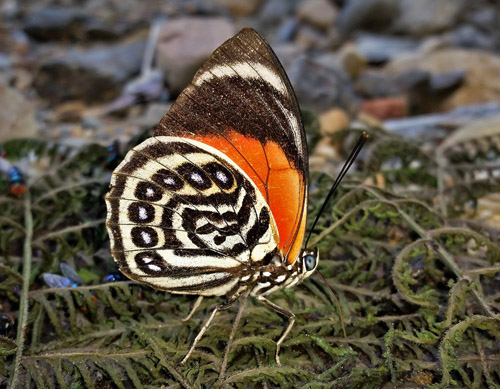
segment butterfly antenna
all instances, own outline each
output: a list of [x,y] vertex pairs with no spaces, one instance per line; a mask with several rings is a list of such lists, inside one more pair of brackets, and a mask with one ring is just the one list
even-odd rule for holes
[[321,207],[319,212],[314,221],[305,242],[305,247],[308,247],[308,243],[314,229],[320,217],[324,211],[327,204],[334,194],[347,172],[354,162],[369,136],[367,132],[363,131],[351,152],[340,172],[332,186]]
[[[363,131],[336,179],[323,203],[318,214],[315,219],[306,240],[305,247],[308,247],[308,243],[314,229],[321,215],[324,211],[328,202],[331,198],[340,184],[347,172],[354,162],[369,136],[367,132]],[[317,272],[324,283],[331,292],[339,311],[340,325],[341,323],[344,338],[347,338],[341,305],[335,293],[332,289],[323,275],[317,269]]]

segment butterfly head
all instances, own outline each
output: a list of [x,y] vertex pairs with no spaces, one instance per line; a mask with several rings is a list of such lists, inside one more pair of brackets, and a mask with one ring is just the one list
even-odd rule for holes
[[312,275],[315,271],[319,261],[319,251],[317,247],[313,249],[303,249],[301,253],[299,261],[300,261],[299,265],[301,268],[301,272],[299,272],[299,276],[301,281],[306,278]]

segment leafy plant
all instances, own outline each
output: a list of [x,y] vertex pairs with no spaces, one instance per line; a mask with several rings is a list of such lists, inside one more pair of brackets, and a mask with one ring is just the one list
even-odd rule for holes
[[[93,144],[77,151],[44,141],[19,140],[3,144],[9,159],[23,165],[28,175],[28,190],[22,198],[9,197],[6,178],[0,185],[0,288],[2,312],[16,315],[18,333],[0,337],[0,381],[13,387],[154,387],[190,388],[203,387],[300,387],[307,388],[400,386],[405,387],[499,387],[500,383],[500,283],[500,250],[498,230],[460,217],[468,203],[476,204],[480,197],[497,189],[495,176],[484,178],[481,187],[464,172],[464,161],[449,149],[437,161],[427,145],[410,142],[374,128],[357,173],[350,174],[326,213],[322,215],[310,244],[320,247],[320,270],[339,299],[340,312],[330,289],[316,277],[306,280],[302,285],[270,296],[275,303],[290,308],[297,316],[296,324],[281,349],[282,368],[274,364],[275,345],[286,323],[282,317],[249,299],[218,316],[184,367],[178,365],[214,305],[223,301],[219,298],[205,299],[191,320],[182,323],[196,297],[166,294],[128,281],[103,282],[105,275],[117,270],[110,256],[104,222],[105,216],[104,195],[107,189],[110,173],[107,149]],[[61,262],[68,262],[76,268],[86,285],[69,288],[47,288],[40,275],[45,272],[57,273]],[[311,174],[310,222],[315,217],[333,180],[324,174]],[[484,153],[466,154],[468,172],[485,165]],[[347,151],[352,138],[341,132],[338,136]],[[340,314],[344,320],[348,337],[343,337]],[[446,177],[455,177],[450,186]]]

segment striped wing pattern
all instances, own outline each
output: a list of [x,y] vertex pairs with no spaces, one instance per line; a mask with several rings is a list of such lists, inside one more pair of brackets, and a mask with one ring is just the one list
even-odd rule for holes
[[122,272],[132,279],[175,293],[206,295],[224,295],[237,289],[240,278],[249,272],[252,265],[268,263],[276,254],[279,239],[276,225],[268,205],[263,196],[243,170],[222,153],[212,147],[192,139],[163,136],[157,136],[148,139],[130,151],[113,173],[110,190],[106,197],[108,212],[107,226],[110,233],[111,251]]

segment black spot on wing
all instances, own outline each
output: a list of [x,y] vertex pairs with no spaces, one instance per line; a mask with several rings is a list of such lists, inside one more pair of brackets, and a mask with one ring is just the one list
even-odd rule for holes
[[163,195],[163,191],[158,185],[148,182],[142,181],[137,184],[134,194],[137,199],[146,201],[155,202],[160,201]]
[[158,236],[156,230],[150,227],[133,227],[131,230],[131,234],[133,243],[138,247],[147,248],[157,246],[159,241]]
[[142,223],[149,223],[153,221],[155,217],[155,211],[154,207],[150,204],[145,202],[131,202],[128,208],[128,219],[133,222],[141,224]]
[[167,263],[163,259],[161,255],[153,251],[145,251],[137,253],[134,257],[138,269],[147,274],[157,276],[162,275],[162,273],[167,273],[169,269]]
[[152,176],[152,180],[159,185],[166,189],[174,192],[179,190],[183,188],[184,182],[178,175],[171,171],[166,169],[160,169]]

